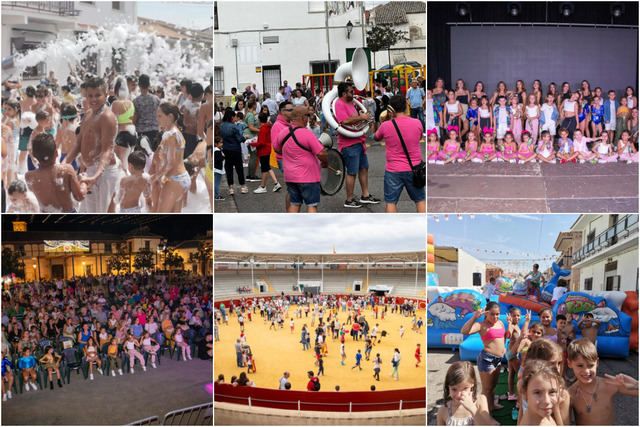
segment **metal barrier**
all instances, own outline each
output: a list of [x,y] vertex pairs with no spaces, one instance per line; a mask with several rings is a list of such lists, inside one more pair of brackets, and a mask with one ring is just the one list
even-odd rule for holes
[[168,413],[164,416],[163,425],[212,425],[213,421],[213,402],[194,406],[173,411]]
[[212,425],[213,421],[213,402],[202,404],[176,410],[167,413],[163,418],[162,424],[158,416],[152,416],[131,423],[126,425],[133,426],[156,425],[174,425],[178,426],[185,425],[193,426],[198,425]]
[[159,425],[159,418],[156,416],[152,416],[134,422],[126,425],[131,426],[135,426],[154,425]]

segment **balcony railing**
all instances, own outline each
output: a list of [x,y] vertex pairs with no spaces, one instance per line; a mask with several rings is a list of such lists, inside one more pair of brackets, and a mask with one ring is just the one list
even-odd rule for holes
[[15,8],[19,8],[54,14],[61,16],[78,16],[81,12],[76,9],[73,1],[11,1],[7,2],[3,2],[1,6],[5,6]]
[[620,219],[617,223],[595,237],[594,240],[586,244],[575,253],[573,255],[573,263],[577,263],[607,248],[616,244],[620,240],[627,237],[633,232],[637,232],[639,215],[626,215]]

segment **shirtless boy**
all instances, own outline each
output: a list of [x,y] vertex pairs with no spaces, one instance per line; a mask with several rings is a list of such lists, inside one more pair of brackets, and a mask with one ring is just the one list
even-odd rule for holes
[[[57,131],[55,140],[57,148],[60,152],[60,161],[62,162],[75,145],[76,141],[76,129],[78,129],[77,118],[78,113],[75,105],[69,104],[63,104],[61,111],[61,126]],[[77,170],[78,168],[76,160],[72,161],[72,167]]]
[[585,313],[582,318],[578,323],[578,327],[581,331],[583,337],[589,339],[592,343],[596,344],[598,331],[601,323],[595,320],[592,313]]
[[60,164],[56,162],[56,146],[53,136],[47,133],[41,133],[32,140],[32,153],[39,164],[39,169],[25,173],[25,181],[38,200],[42,213],[53,212],[74,213],[75,209],[72,197],[79,202],[83,199],[86,192],[86,187],[80,183],[72,166],[68,164]]
[[194,83],[189,90],[189,97],[180,108],[180,112],[183,116],[184,130],[183,134],[186,142],[184,154],[183,155],[185,159],[191,155],[197,146],[198,140],[198,119],[200,107],[204,92],[202,85],[198,83]]
[[149,176],[143,173],[146,163],[146,156],[144,152],[136,150],[128,155],[128,168],[130,175],[121,179],[119,189],[120,209],[120,213],[141,213],[141,207],[139,201],[141,193],[144,195],[147,207],[151,207],[151,202],[150,181]]
[[604,378],[597,376],[598,356],[595,344],[587,338],[573,341],[568,347],[568,366],[574,371],[577,381],[568,389],[571,397],[571,408],[574,413],[576,425],[615,425],[613,397],[618,393],[630,396],[638,396],[638,387],[627,387],[623,378],[614,377]]
[[93,213],[115,212],[115,196],[122,173],[114,152],[114,146],[117,127],[116,118],[112,111],[105,105],[107,92],[106,84],[102,78],[91,77],[85,83],[86,97],[89,109],[85,114],[75,147],[65,159],[65,163],[72,163],[79,153],[81,157],[81,170],[86,171],[82,181],[87,184],[89,192],[81,206],[81,212]]

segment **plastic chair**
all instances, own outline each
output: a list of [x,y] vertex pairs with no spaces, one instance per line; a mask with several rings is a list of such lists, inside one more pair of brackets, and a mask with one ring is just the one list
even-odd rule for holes
[[70,384],[70,374],[72,370],[75,370],[78,374],[82,371],[85,380],[87,379],[88,375],[87,371],[84,360],[78,353],[78,351],[74,348],[68,348],[63,350],[64,375],[63,375],[66,379],[67,384]]

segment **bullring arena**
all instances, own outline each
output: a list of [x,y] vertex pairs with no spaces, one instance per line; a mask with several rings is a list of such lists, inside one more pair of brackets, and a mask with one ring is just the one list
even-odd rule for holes
[[[327,254],[321,255],[275,254],[216,251],[214,292],[217,332],[214,350],[214,377],[224,376],[224,380],[214,382],[215,424],[389,424],[425,424],[425,271],[424,252],[373,254]],[[320,375],[315,348],[321,317],[326,325],[326,349],[319,348],[325,375]],[[354,326],[346,320],[354,312],[364,335],[357,340],[350,334]],[[308,370],[320,381],[320,391],[307,391],[309,381]],[[365,355],[366,337],[376,334],[368,361]],[[381,358],[379,380],[374,379],[374,360],[379,353]],[[303,350],[302,329],[306,324],[310,349]],[[399,353],[397,380],[392,375],[396,348]],[[345,361],[342,366],[340,329],[344,330]],[[282,383],[290,382],[290,390],[278,390],[285,371],[290,374]],[[249,387],[242,387],[244,381],[234,378],[248,372]],[[362,352],[361,370],[355,367],[357,350]],[[421,363],[416,367],[415,352],[420,343]],[[240,357],[236,351],[237,339],[242,339]],[[244,321],[244,335],[241,335],[240,315]],[[267,319],[272,308],[273,323]],[[247,366],[248,358],[256,371]]]

